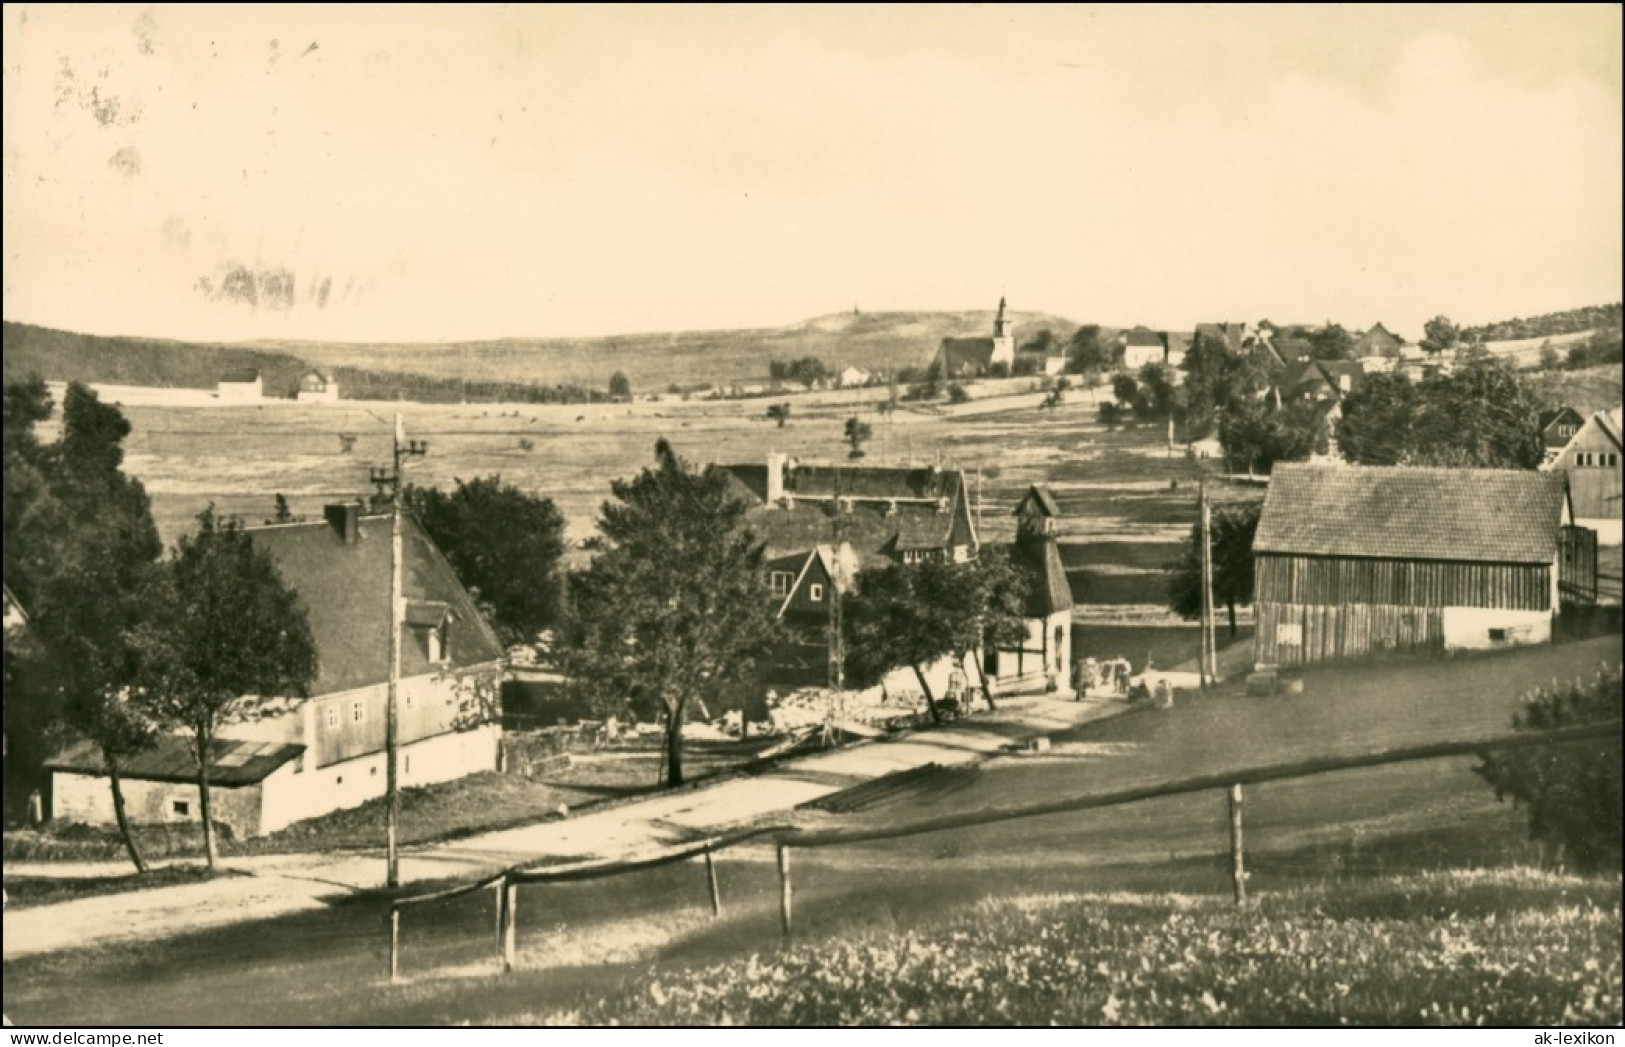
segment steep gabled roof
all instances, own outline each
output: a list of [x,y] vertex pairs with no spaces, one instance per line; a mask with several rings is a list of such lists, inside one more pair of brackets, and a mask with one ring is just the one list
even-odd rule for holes
[[1515,470],[1332,466],[1293,463],[1275,466],[1254,541],[1254,552],[1324,556],[1531,564],[1550,564],[1554,558],[1568,490],[1560,474]]
[[1071,610],[1074,605],[1070,586],[1058,545],[1053,537],[1023,536],[1010,547],[1011,562],[1028,578],[1027,598],[1024,612],[1027,617],[1043,617]]
[[[318,652],[319,670],[311,695],[323,695],[385,682],[389,672],[389,629],[391,520],[385,516],[371,516],[358,520],[356,541],[348,545],[327,521],[245,528],[257,546],[270,554],[285,581],[298,593],[307,612]],[[449,618],[446,651],[452,668],[465,668],[502,659],[503,648],[441,552],[410,517],[403,528],[403,584],[408,606],[407,630]],[[439,670],[414,642],[402,644],[402,674],[409,677]]]
[[940,346],[940,360],[947,375],[954,375],[966,369],[985,369],[990,365],[995,348],[994,338],[982,336],[978,337],[952,337],[943,339]]
[[1163,337],[1160,333],[1149,329],[1143,326],[1137,326],[1122,335],[1124,346],[1130,346],[1163,348],[1165,344]]
[[1047,485],[1041,484],[1032,484],[1013,512],[1013,515],[1022,515],[1029,503],[1034,503],[1042,515],[1050,517],[1059,517],[1061,513],[1057,502]]

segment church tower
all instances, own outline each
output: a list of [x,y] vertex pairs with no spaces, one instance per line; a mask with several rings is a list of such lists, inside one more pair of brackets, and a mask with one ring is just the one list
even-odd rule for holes
[[1002,362],[1007,367],[1013,367],[1015,346],[1012,330],[1012,322],[1007,318],[1006,311],[1007,307],[1005,298],[1001,296],[994,322],[992,342],[992,352],[988,363],[989,367]]

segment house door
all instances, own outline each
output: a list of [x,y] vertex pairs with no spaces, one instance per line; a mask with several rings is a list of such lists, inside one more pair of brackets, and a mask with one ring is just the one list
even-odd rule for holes
[[999,675],[999,651],[990,647],[984,651],[983,667],[985,675],[991,679],[997,679]]

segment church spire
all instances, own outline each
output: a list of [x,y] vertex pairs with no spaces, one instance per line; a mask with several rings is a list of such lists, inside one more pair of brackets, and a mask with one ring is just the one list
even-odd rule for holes
[[1010,337],[1009,327],[1011,322],[1006,319],[1006,299],[1001,296],[994,324],[993,337],[998,338]]

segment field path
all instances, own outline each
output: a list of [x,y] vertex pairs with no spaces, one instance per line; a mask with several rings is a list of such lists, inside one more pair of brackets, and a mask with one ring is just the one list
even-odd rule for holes
[[[1068,701],[1028,695],[1003,699],[998,710],[947,726],[782,762],[769,772],[552,821],[402,851],[401,876],[406,885],[474,879],[521,864],[618,858],[653,851],[792,810],[800,805],[883,776],[933,763],[948,766],[981,761],[1027,740],[1116,714],[1127,708],[1121,701]],[[92,897],[4,913],[4,959],[131,939],[148,940],[318,908],[355,891],[382,887],[384,868],[382,854],[293,854],[226,859],[222,864],[252,876]],[[6,863],[6,875],[117,875],[129,867],[113,863]]]

